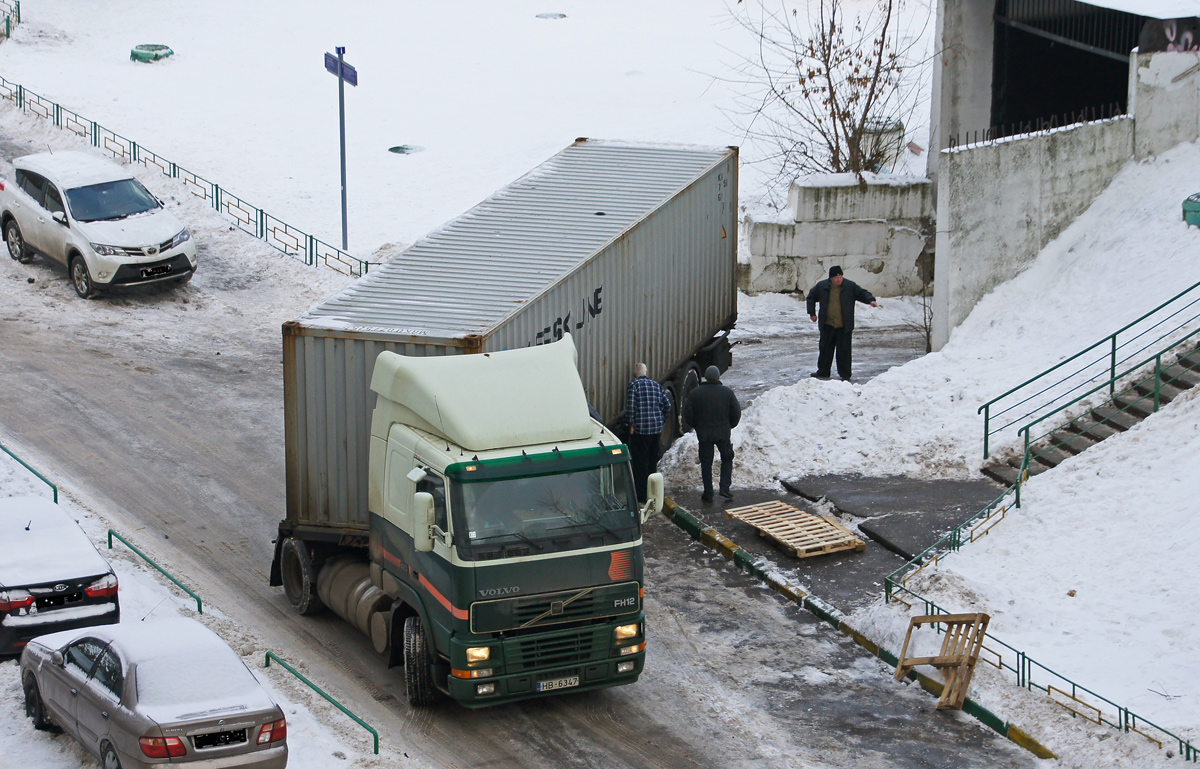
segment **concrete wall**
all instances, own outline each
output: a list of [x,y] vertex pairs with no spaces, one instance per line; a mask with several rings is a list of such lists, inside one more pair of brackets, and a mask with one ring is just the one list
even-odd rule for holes
[[828,276],[828,267],[840,264],[848,278],[880,297],[920,294],[929,282],[933,260],[926,247],[932,231],[932,198],[929,180],[910,178],[902,180],[872,175],[864,192],[849,174],[836,177],[815,177],[803,183],[794,183],[789,195],[789,212],[781,219],[760,222],[749,216],[743,222],[743,236],[750,252],[749,263],[739,266],[739,288],[748,292],[807,292],[816,282]]
[[932,345],[939,350],[948,340],[950,330],[960,324],[985,294],[1020,273],[1046,245],[1090,205],[1132,155],[1133,121],[1126,116],[1112,120],[1080,125],[942,152],[940,170]]
[[938,42],[933,69],[933,98],[931,106],[930,149],[927,171],[931,178],[937,179],[940,150],[946,149],[950,137],[970,131],[983,129],[991,125],[991,110],[994,46],[994,22],[995,0],[939,0],[937,7],[935,38]]
[[1181,142],[1192,141],[1200,136],[1200,52],[1164,52],[1151,54],[1134,53],[1131,67],[1130,113],[1136,116],[1134,132],[1134,156],[1139,159],[1159,154]]

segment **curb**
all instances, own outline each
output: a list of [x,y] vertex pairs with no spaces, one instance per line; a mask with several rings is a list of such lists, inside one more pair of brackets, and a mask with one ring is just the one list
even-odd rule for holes
[[[758,578],[774,590],[849,637],[872,654],[889,665],[897,665],[897,657],[848,625],[839,611],[819,598],[811,595],[768,570],[768,562],[754,557],[734,542],[667,498],[662,511],[664,516],[695,539],[734,563],[738,569]],[[961,710],[1039,758],[1057,758],[1056,755],[1019,727],[1003,720],[973,700],[967,697]],[[905,677],[916,682],[926,691],[935,696],[940,696],[944,687],[943,683],[927,675],[913,670]]]

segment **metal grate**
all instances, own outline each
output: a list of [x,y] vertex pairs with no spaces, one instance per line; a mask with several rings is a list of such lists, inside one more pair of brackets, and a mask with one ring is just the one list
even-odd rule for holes
[[1131,50],[1138,46],[1139,37],[1146,20],[1144,16],[1098,7],[1074,0],[998,0],[995,22],[1066,45],[1128,63]]
[[589,661],[597,657],[597,653],[607,652],[608,627],[597,628],[591,627],[576,631],[520,638],[510,642],[506,649],[506,661],[510,673],[539,668],[577,664]]

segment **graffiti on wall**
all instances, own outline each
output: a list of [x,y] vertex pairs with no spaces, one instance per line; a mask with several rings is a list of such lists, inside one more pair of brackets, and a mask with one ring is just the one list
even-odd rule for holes
[[1144,25],[1139,38],[1139,50],[1143,53],[1178,51],[1200,51],[1200,17],[1162,20],[1150,18]]

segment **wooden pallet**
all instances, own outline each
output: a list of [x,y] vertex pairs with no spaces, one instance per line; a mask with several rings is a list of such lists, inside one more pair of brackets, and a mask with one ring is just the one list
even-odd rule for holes
[[726,509],[725,514],[727,518],[743,521],[754,527],[760,535],[769,538],[795,557],[802,558],[848,550],[861,551],[865,550],[865,543],[842,525],[837,519],[827,515],[820,516],[801,511],[779,500],[752,505]]
[[[899,656],[894,680],[902,680],[914,666],[924,664],[933,666],[941,672],[946,681],[936,709],[962,709],[969,685],[990,620],[989,615],[982,613],[970,614],[917,616],[912,618]],[[924,624],[945,624],[945,631],[939,655],[922,657],[908,657],[907,652],[913,630]]]

